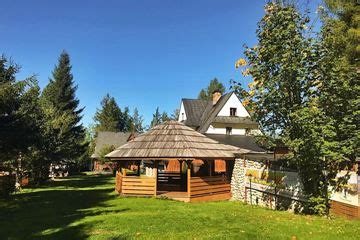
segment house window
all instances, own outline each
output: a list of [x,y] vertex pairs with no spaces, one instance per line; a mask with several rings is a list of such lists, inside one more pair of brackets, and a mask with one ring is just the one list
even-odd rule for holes
[[226,127],[226,135],[231,135],[232,133],[232,127]]
[[236,116],[236,114],[237,108],[230,108],[230,116]]
[[181,116],[181,121],[184,121],[184,113],[182,113]]

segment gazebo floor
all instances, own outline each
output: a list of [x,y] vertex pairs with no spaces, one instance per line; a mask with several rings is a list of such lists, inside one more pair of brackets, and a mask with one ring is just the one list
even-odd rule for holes
[[187,192],[169,191],[158,191],[157,193],[157,197],[165,197],[174,200],[186,202],[190,202],[190,199]]

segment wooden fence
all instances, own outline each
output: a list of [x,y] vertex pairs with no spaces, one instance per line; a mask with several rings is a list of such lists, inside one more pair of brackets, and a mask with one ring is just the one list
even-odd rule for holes
[[121,194],[128,195],[138,195],[147,196],[156,195],[156,179],[151,177],[128,176],[122,176],[121,183],[122,181],[121,188]]
[[225,200],[231,199],[231,192],[230,194],[231,187],[229,182],[225,176],[209,176],[207,177],[191,177],[190,182],[190,194],[191,202],[202,201]]

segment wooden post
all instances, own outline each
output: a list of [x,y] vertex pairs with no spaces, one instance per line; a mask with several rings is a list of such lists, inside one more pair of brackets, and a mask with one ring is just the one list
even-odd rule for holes
[[180,177],[180,190],[182,191],[184,190],[183,185],[184,184],[182,170],[182,166],[183,160],[177,160],[179,161],[179,165],[180,171],[179,169]]
[[126,176],[126,168],[122,168],[122,175],[125,176]]
[[208,163],[209,167],[209,176],[212,176],[213,175],[213,171],[214,165],[213,167],[214,163],[214,160],[207,160],[209,164]]
[[192,165],[192,161],[189,161],[188,159],[187,164],[187,191],[189,199],[191,196],[191,185],[190,187],[191,181],[191,175]]
[[137,175],[140,176],[140,169],[141,161],[142,160],[138,161],[137,168],[138,166],[137,171]]
[[154,195],[155,196],[157,196],[157,181],[158,165],[158,161],[155,160],[154,162],[153,175],[155,179]]
[[180,170],[178,171],[180,171],[180,175],[182,175],[182,166],[183,160],[179,160],[180,168],[179,166]]

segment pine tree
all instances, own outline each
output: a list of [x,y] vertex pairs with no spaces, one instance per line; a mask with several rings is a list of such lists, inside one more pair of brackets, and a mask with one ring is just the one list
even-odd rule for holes
[[212,95],[214,91],[218,91],[222,94],[224,94],[225,90],[225,86],[220,82],[219,82],[217,78],[213,78],[215,79],[211,80],[207,88],[205,89],[203,89],[199,92],[198,99],[206,100],[210,100],[212,99]]
[[85,131],[80,121],[83,108],[78,109],[79,101],[75,95],[77,87],[74,84],[69,55],[64,50],[60,56],[58,62],[54,69],[52,78],[49,83],[45,88],[42,95],[42,103],[48,124],[48,131],[54,136],[51,145],[51,150],[53,154],[52,159],[54,162],[66,161],[70,162],[75,161],[86,151],[86,146],[84,143],[85,135]]
[[130,111],[128,107],[125,107],[123,112],[122,113],[120,128],[120,130],[124,132],[128,132],[133,130],[133,120],[130,114]]
[[159,107],[157,107],[155,113],[153,114],[153,118],[151,122],[150,127],[153,127],[159,124],[161,124],[162,121],[161,116],[159,109]]
[[198,99],[206,100],[210,100],[209,99],[208,95],[205,89],[201,89],[198,96]]
[[132,118],[133,120],[133,130],[138,133],[142,133],[144,130],[143,122],[144,122],[143,116],[139,114],[137,107],[136,109],[135,107]]
[[167,121],[171,120],[171,119],[165,111],[161,114],[161,121],[162,123]]
[[0,59],[0,159],[0,163],[10,171],[16,173],[16,180],[20,181],[22,173],[26,170],[31,171],[35,178],[39,170],[34,163],[41,161],[43,166],[49,166],[46,162],[48,159],[42,154],[46,146],[46,139],[41,128],[44,122],[43,113],[39,105],[39,99],[40,89],[35,78],[31,77],[21,81],[16,81],[15,74],[19,71],[19,67],[2,56]]
[[94,117],[95,125],[95,130],[96,132],[103,131],[109,131],[118,132],[122,130],[122,114],[121,110],[116,102],[116,100],[108,94],[102,99],[101,104],[101,108],[97,110]]
[[171,115],[171,120],[178,121],[180,112],[180,109],[176,108]]

